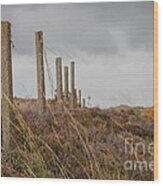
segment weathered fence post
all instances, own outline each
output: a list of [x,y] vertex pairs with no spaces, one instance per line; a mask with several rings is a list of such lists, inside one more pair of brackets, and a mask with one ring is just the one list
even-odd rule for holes
[[45,110],[46,106],[45,108],[45,90],[44,73],[44,69],[43,52],[43,32],[41,31],[37,32],[36,33],[36,50],[37,66],[37,79],[38,95],[38,109],[39,115],[43,114]]
[[63,99],[63,95],[62,80],[62,60],[59,56],[57,59],[56,57],[56,73],[57,87],[57,100],[62,100]]
[[77,91],[78,90],[74,89],[74,99],[75,109],[77,106],[77,98],[78,100],[77,95]]
[[12,80],[12,67],[11,48],[11,27],[10,23],[6,21],[2,21],[1,24],[1,80],[2,86],[1,84],[2,102],[2,144],[5,152],[9,151],[10,147],[10,123],[12,120],[13,115],[11,105],[10,107],[10,103],[13,103],[13,99]]
[[79,90],[79,108],[81,108],[81,90]]
[[64,99],[66,102],[67,104],[68,102],[68,66],[65,66],[64,69],[64,81],[65,79],[64,83],[65,87],[64,94],[65,92]]
[[83,98],[83,107],[84,109],[86,105],[85,104],[85,98]]
[[62,79],[62,59],[63,58],[59,57],[57,58],[56,59],[56,79],[57,83],[56,81],[57,87],[57,110],[59,111],[63,111],[63,104],[62,106],[63,94]]
[[71,62],[71,109],[74,109],[76,105],[75,100],[75,63],[73,62]]

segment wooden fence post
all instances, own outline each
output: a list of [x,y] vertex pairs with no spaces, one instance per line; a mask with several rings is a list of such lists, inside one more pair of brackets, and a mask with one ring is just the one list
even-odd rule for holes
[[63,100],[63,94],[62,79],[62,58],[58,57],[57,59],[56,57],[56,73],[57,87],[57,100],[60,101],[58,100]]
[[11,47],[11,27],[10,23],[6,21],[2,21],[1,24],[1,80],[2,86],[1,84],[2,98],[2,144],[5,152],[9,151],[10,149],[10,123],[12,120],[13,114],[12,109],[9,103],[13,103],[13,96],[12,77],[12,66]]
[[75,63],[73,62],[71,62],[71,109],[74,109],[76,105],[75,100]]
[[65,87],[64,94],[64,99],[67,104],[68,102],[68,66],[65,66],[64,69],[64,81],[65,79],[64,83]]
[[41,31],[37,32],[36,33],[36,50],[37,66],[37,79],[38,95],[38,109],[39,115],[42,115],[44,112],[46,108],[45,105],[45,90],[44,73],[44,69],[43,52],[43,32]]
[[85,98],[83,98],[83,107],[84,109],[86,105],[85,104]]
[[81,108],[81,90],[79,90],[79,108]]

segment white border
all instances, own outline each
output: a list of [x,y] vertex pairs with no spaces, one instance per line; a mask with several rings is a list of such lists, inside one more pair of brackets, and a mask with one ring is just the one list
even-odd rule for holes
[[[119,181],[103,180],[102,181],[96,180],[77,180],[45,179],[38,179],[16,178],[0,178],[0,185],[5,186],[13,185],[20,186],[29,186],[27,185],[34,186],[43,186],[48,183],[48,186],[54,185],[67,186],[67,184],[74,186],[78,185],[79,186],[87,185],[92,186],[109,185],[120,186],[137,185],[141,186],[148,185],[163,185],[163,176],[161,176],[163,173],[163,148],[161,142],[163,142],[163,114],[161,114],[163,111],[163,100],[161,96],[162,94],[163,96],[163,52],[160,51],[163,49],[163,38],[161,34],[162,32],[163,34],[163,0],[158,0],[159,16],[159,71],[159,114],[159,137],[159,168],[159,178],[158,180],[153,182],[139,181],[125,181],[117,180]],[[0,0],[0,4],[21,4],[32,3],[36,4],[40,3],[53,3],[74,2],[101,2],[110,1],[108,0],[86,0],[80,1],[76,0],[48,0],[48,2],[44,0],[22,0],[10,0]],[[111,0],[111,2],[120,1],[125,1],[123,0]],[[131,0],[129,1],[133,1],[135,0]]]

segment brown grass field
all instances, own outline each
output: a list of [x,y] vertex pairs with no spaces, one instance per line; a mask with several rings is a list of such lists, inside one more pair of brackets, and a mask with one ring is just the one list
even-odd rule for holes
[[106,179],[139,180],[153,180],[154,178],[153,171],[144,169],[146,167],[136,168],[133,170],[124,170],[124,162],[130,159],[133,163],[139,156],[139,160],[149,163],[154,160],[150,153],[144,153],[142,148],[137,149],[138,151],[138,157],[129,148],[127,153],[125,153],[125,139],[130,139],[135,144],[142,142],[146,148],[153,142],[154,130],[153,126],[154,122],[153,113],[153,107],[143,108],[145,107],[131,107],[123,105],[106,109],[92,108],[86,108],[76,109],[71,111],[64,107],[64,112],[55,112],[55,102],[48,100],[46,112],[42,116],[38,116],[36,100],[14,98],[14,103],[12,107],[15,116],[14,120],[11,124],[12,130],[11,142],[12,150],[8,153],[5,154],[2,148],[2,176],[9,177],[27,177],[60,178],[83,179]]

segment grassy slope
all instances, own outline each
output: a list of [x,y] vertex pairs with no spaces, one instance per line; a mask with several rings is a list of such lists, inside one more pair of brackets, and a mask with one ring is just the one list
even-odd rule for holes
[[[149,170],[147,171],[138,169],[134,171],[125,171],[123,165],[126,160],[136,160],[135,156],[129,152],[125,154],[124,140],[129,137],[134,143],[139,142],[143,142],[147,147],[153,140],[153,108],[148,108],[121,106],[113,108],[105,109],[92,108],[78,109],[74,111],[70,111],[66,110],[62,113],[55,112],[55,104],[49,101],[47,105],[47,110],[42,116],[38,116],[35,101],[27,100],[15,99],[13,109],[16,118],[12,125],[12,143],[13,149],[9,154],[4,154],[2,149],[2,176],[38,177],[69,178],[81,178],[104,179],[120,179],[153,180],[153,172]],[[138,157],[142,160],[149,162],[154,158],[148,153],[147,153]],[[141,154],[141,149],[139,149],[139,155]]]

